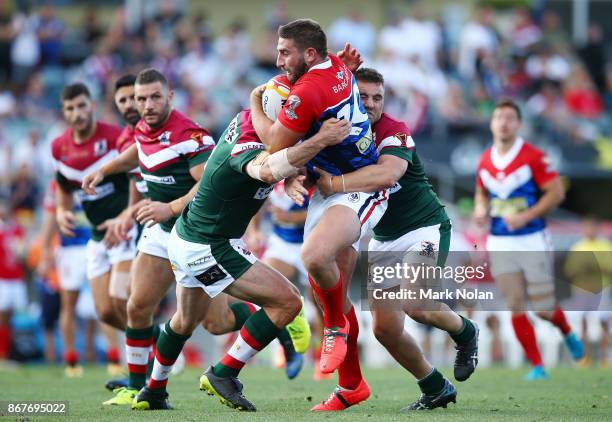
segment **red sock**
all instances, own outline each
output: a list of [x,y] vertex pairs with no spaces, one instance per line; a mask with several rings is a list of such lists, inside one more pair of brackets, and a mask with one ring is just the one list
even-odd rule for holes
[[78,354],[75,350],[67,350],[64,354],[64,360],[67,365],[73,366],[77,364],[79,359]]
[[535,333],[534,329],[526,314],[512,315],[512,323],[515,333],[525,352],[525,353],[533,366],[542,366],[542,360],[539,349],[537,345]]
[[559,328],[563,335],[565,336],[571,332],[571,328],[568,323],[566,319],[565,315],[562,309],[558,306],[557,306],[550,321],[553,324],[558,328]]
[[119,363],[120,359],[120,354],[118,349],[116,348],[109,348],[106,353],[107,362],[110,363]]
[[342,274],[340,274],[339,280],[334,287],[327,289],[319,287],[309,275],[308,279],[313,289],[323,307],[323,320],[325,327],[344,327],[345,321],[343,311],[343,306],[344,298],[342,284]]
[[10,325],[0,324],[0,359],[4,359],[9,357],[11,340],[11,330]]
[[360,368],[357,341],[359,333],[359,328],[358,321],[353,305],[351,308],[345,315],[349,323],[349,329],[347,341],[347,352],[344,360],[338,369],[339,379],[339,386],[351,390],[355,389],[362,380],[362,376]]

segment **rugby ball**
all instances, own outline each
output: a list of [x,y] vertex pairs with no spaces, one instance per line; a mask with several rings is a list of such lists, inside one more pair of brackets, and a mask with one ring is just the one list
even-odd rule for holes
[[272,120],[275,121],[289,95],[291,85],[286,75],[277,75],[268,81],[262,96],[262,102],[263,110],[267,117]]

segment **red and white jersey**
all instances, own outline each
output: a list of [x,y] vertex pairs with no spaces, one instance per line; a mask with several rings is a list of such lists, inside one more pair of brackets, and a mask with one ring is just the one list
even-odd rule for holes
[[523,211],[533,206],[539,199],[542,193],[541,187],[557,177],[557,173],[552,167],[548,158],[543,151],[527,143],[521,138],[517,138],[514,144],[506,154],[500,155],[497,149],[493,146],[486,150],[481,157],[477,171],[476,184],[487,191],[490,203],[491,229],[490,234],[495,235],[522,235],[542,231],[545,227],[545,218],[535,218],[522,228],[517,230],[509,230],[502,217]]
[[0,221],[0,279],[7,281],[15,280],[16,281],[22,281],[24,278],[24,271],[18,255],[18,251],[24,242],[25,237],[25,233],[23,229],[15,220]]
[[74,143],[73,130],[70,128],[52,142],[52,155],[57,167],[57,171],[76,187],[80,187],[82,181],[84,176],[97,170],[118,156],[117,143],[121,130],[119,127],[101,122],[96,122],[96,128],[92,136],[87,140],[80,144]]
[[[117,147],[119,154],[123,153],[126,150],[131,146],[135,144],[135,128],[133,128],[128,125],[126,125],[122,131],[118,139],[117,143]],[[147,189],[146,181],[143,180],[139,167],[137,166],[129,172],[130,177],[134,180],[136,185],[136,189],[142,194],[146,194],[148,190]]]

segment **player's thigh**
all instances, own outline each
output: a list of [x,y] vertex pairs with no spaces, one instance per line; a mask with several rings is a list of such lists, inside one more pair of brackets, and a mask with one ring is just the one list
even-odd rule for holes
[[297,272],[294,266],[278,258],[274,257],[266,257],[261,261],[268,265],[282,274],[286,278],[290,280],[294,278]]
[[525,294],[525,282],[523,274],[520,272],[515,272],[511,273],[505,273],[496,275],[495,279],[500,291],[512,309],[513,310],[524,310]]
[[174,275],[169,261],[166,259],[140,252],[132,264],[132,273],[131,290],[129,300],[130,304],[136,306],[146,306],[147,308],[156,306],[174,282]]
[[306,257],[313,255],[319,258],[333,259],[345,248],[350,246],[359,239],[361,231],[361,225],[354,210],[346,206],[340,205],[334,205],[324,211],[319,221],[306,238],[304,244],[302,251],[302,257]]
[[237,298],[244,300],[249,301],[261,306],[276,307],[289,307],[297,301],[300,302],[299,293],[296,287],[277,271],[261,262],[257,261],[241,276],[226,288],[225,292]]
[[105,308],[107,306],[111,306],[111,299],[109,291],[110,279],[111,274],[110,270],[89,280],[91,292],[97,309]]
[[177,310],[173,319],[175,328],[178,328],[181,334],[191,334],[193,331],[208,312],[211,299],[201,288],[195,287],[187,287],[177,284],[176,290],[177,302]]

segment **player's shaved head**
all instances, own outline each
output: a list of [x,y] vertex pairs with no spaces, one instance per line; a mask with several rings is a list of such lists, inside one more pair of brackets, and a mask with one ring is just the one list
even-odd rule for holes
[[141,85],[145,85],[150,84],[157,82],[161,83],[164,87],[168,88],[168,82],[166,78],[162,73],[155,69],[151,68],[148,68],[141,71],[136,77],[135,84]]
[[279,27],[278,31],[278,35],[280,38],[291,39],[299,50],[303,51],[309,48],[313,48],[321,58],[326,57],[328,52],[327,47],[327,40],[326,35],[320,25],[316,21],[309,19],[299,19],[288,23]]

